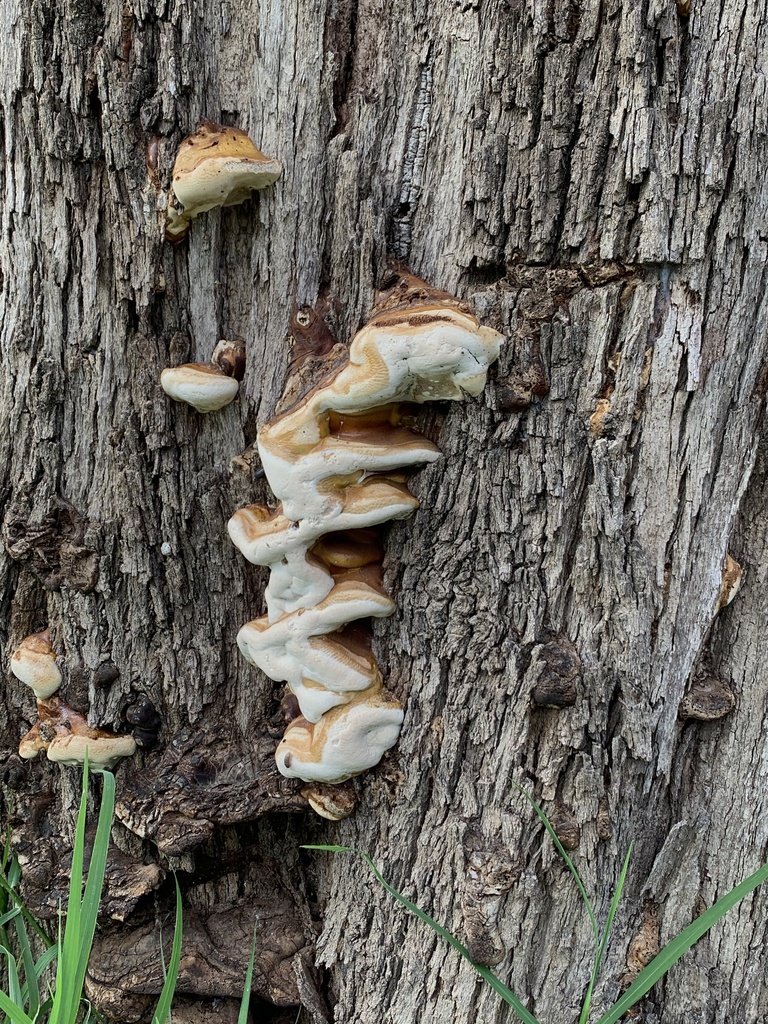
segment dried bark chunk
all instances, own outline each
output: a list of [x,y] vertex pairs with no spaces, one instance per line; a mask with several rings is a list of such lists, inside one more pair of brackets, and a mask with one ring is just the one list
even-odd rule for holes
[[498,404],[501,409],[509,411],[521,411],[529,407],[535,399],[545,397],[549,390],[549,386],[543,364],[540,359],[536,359],[529,367],[516,369],[503,381],[499,381],[496,386],[496,395]]
[[627,969],[621,980],[622,989],[627,988],[660,951],[660,927],[658,907],[653,903],[649,903],[644,906],[640,930],[632,938],[627,955],[626,965]]
[[[268,901],[253,901],[247,905],[215,909],[205,917],[189,906],[184,909],[182,953],[176,992],[180,995],[208,998],[236,998],[241,996],[255,926],[257,947],[251,991],[266,1002],[279,1006],[297,1006],[299,996],[292,958],[308,949],[305,933],[292,902],[276,894]],[[148,1012],[162,989],[163,975],[158,929],[152,919],[130,930],[124,929],[97,936],[89,963],[86,992],[99,1011],[125,1024],[148,1019]],[[164,962],[169,960],[173,928],[163,929]]]
[[607,801],[603,798],[601,798],[596,819],[596,829],[598,837],[602,842],[612,837],[613,830],[610,812]]
[[520,861],[500,838],[486,835],[477,822],[467,828],[462,841],[465,859],[465,878],[461,901],[467,947],[474,962],[486,965],[496,965],[506,956],[506,948],[502,942],[499,924],[499,915],[503,897],[519,879],[522,868]]
[[316,782],[308,784],[302,788],[301,792],[315,812],[322,817],[334,821],[338,821],[350,816],[354,811],[357,801],[357,795],[354,788],[354,784],[349,782],[333,785]]
[[[12,832],[12,844],[22,868],[22,891],[25,902],[41,920],[54,920],[61,906],[67,905],[71,861],[71,851],[61,836],[40,835],[40,824],[25,824]],[[113,842],[109,845],[100,912],[116,921],[125,921],[135,909],[142,897],[156,890],[165,876],[165,872],[157,863],[142,863],[123,853]],[[95,832],[95,827],[87,830],[85,865],[87,871]]]
[[574,850],[580,845],[580,828],[577,820],[572,810],[562,804],[558,804],[549,816],[550,822],[561,843],[566,850]]
[[731,689],[725,682],[710,675],[704,675],[694,681],[679,707],[679,718],[684,719],[692,719],[702,721],[714,721],[724,717],[733,711],[736,703],[735,695]]
[[533,703],[538,707],[561,708],[575,705],[577,698],[577,685],[581,670],[581,660],[573,643],[566,636],[559,636],[533,649],[529,674],[533,675],[535,681],[531,693]]
[[222,730],[202,731],[186,730],[176,734],[161,755],[144,768],[133,765],[118,778],[116,817],[141,838],[152,838],[164,854],[177,855],[193,849],[211,836],[216,826],[254,820],[271,811],[296,812],[307,810],[297,785],[279,776],[274,763],[275,736],[265,731],[247,739]]
[[2,525],[2,537],[7,553],[12,559],[25,563],[47,590],[69,589],[88,594],[95,588],[99,578],[99,557],[92,546],[100,526],[86,520],[72,504],[58,495],[42,494],[42,488],[14,498],[6,507]]

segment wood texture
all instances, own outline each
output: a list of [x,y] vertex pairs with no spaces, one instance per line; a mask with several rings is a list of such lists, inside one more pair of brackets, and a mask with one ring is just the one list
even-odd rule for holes
[[[76,771],[20,762],[13,751],[34,717],[34,701],[6,668],[22,637],[50,623],[65,672],[64,695],[100,725],[121,727],[127,707],[146,695],[163,718],[159,746],[119,769],[117,845],[130,863],[161,868],[144,874],[126,869],[118,920],[105,923],[99,985],[122,933],[162,918],[172,903],[165,868],[183,868],[193,948],[211,914],[230,907],[245,932],[260,903],[265,874],[307,948],[316,938],[317,976],[307,953],[283,1002],[305,1002],[304,1018],[348,1024],[501,1021],[510,1017],[470,970],[372,884],[361,863],[298,851],[301,842],[342,842],[369,852],[391,881],[471,943],[547,1024],[572,1022],[589,974],[590,932],[574,887],[513,781],[536,793],[568,841],[603,914],[627,846],[635,841],[633,864],[595,1005],[606,1006],[641,959],[766,858],[764,625],[768,588],[764,406],[768,328],[768,156],[765,4],[644,2],[349,0],[155,2],[2,0],[0,71],[2,202],[0,210],[0,455],[3,808],[37,893],[55,885],[58,858],[26,856],[44,834],[66,851],[78,789]],[[375,626],[378,657],[407,714],[399,748],[360,783],[357,814],[339,825],[274,812],[303,807],[298,788],[276,778],[265,747],[280,732],[279,691],[238,657],[234,635],[260,608],[265,574],[247,565],[226,539],[225,520],[238,505],[269,498],[248,447],[278,404],[292,355],[288,327],[297,308],[323,304],[336,340],[346,343],[370,311],[374,289],[392,256],[437,287],[454,291],[510,338],[494,380],[476,403],[425,412],[424,425],[446,456],[413,480],[423,508],[388,532],[387,579],[399,612]],[[647,1023],[767,1021],[766,893],[757,892],[694,950],[642,1005]],[[283,179],[247,205],[200,218],[177,249],[162,242],[163,206],[176,146],[203,116],[248,128],[259,149],[285,163]],[[249,360],[239,402],[208,418],[168,402],[157,381],[165,365],[209,358],[218,338],[244,336]],[[736,694],[735,711],[719,720],[678,719],[679,703],[701,678],[718,679]],[[744,584],[732,605],[715,615],[726,552],[744,566]],[[201,1021],[235,991],[230,976],[219,994],[187,983]],[[576,703],[553,710],[530,695],[575,687]],[[100,686],[106,661],[120,676]],[[259,994],[275,990],[267,969]]]

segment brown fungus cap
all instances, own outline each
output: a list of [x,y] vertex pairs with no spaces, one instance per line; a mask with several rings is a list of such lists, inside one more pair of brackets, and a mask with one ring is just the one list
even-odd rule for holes
[[355,569],[382,562],[384,555],[383,547],[376,536],[368,530],[355,530],[342,533],[327,534],[314,545],[313,553],[325,563],[332,571]]
[[386,311],[400,311],[411,308],[421,309],[428,306],[460,309],[471,314],[471,306],[459,300],[451,293],[434,287],[412,274],[398,263],[392,263],[375,294],[374,316]]
[[223,126],[211,121],[203,120],[196,132],[184,139],[180,146],[173,169],[172,190],[169,198],[166,237],[171,242],[181,241],[187,233],[189,222],[198,215],[214,208],[236,205],[248,199],[252,191],[262,189],[274,183],[283,171],[279,161],[267,157],[258,150],[246,132],[238,128]]

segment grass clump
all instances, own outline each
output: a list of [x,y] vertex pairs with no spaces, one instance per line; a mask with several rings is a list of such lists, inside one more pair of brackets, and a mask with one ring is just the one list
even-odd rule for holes
[[[101,772],[103,781],[101,805],[86,879],[83,887],[88,780],[87,756],[83,774],[82,792],[76,828],[66,912],[61,912],[57,939],[51,939],[24,905],[16,891],[20,878],[19,862],[11,855],[8,839],[3,850],[0,877],[0,950],[5,962],[4,985],[0,992],[0,1009],[3,1024],[74,1024],[82,1018],[84,1024],[93,1017],[101,1019],[84,998],[83,991],[87,966],[91,953],[103,884],[115,802],[115,777],[107,771]],[[180,890],[176,880],[176,921],[171,958],[152,1024],[166,1024],[170,1019],[170,1008],[177,981],[181,954],[182,930],[182,910]],[[46,985],[44,976],[55,960],[57,965],[53,986]],[[35,959],[31,950],[35,939],[45,947],[42,955]],[[13,954],[9,925],[13,926],[18,957]]]

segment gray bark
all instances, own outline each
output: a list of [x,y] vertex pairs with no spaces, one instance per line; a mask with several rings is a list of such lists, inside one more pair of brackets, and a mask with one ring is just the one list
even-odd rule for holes
[[[185,1021],[232,1014],[255,920],[263,937],[256,989],[273,1020],[328,1014],[340,1024],[503,1021],[511,1014],[454,953],[374,886],[361,863],[298,851],[301,842],[336,842],[368,851],[391,881],[491,961],[543,1023],[575,1021],[589,971],[591,934],[574,885],[514,782],[535,793],[560,830],[603,916],[626,849],[635,842],[632,866],[595,1003],[607,1007],[643,960],[766,858],[764,620],[768,596],[767,459],[762,420],[766,385],[768,204],[765,4],[664,2],[476,0],[463,3],[237,0],[219,3],[3,0],[0,105],[2,123],[0,463],[3,799],[32,904],[50,916],[64,887],[78,772],[19,760],[14,749],[35,717],[33,698],[7,671],[7,659],[23,636],[50,623],[65,671],[64,696],[100,725],[123,728],[125,709],[146,694],[163,718],[159,747],[118,768],[119,815],[94,992],[116,1020],[140,1019],[158,986],[157,963],[142,942],[173,905],[167,867],[182,868],[188,918]],[[386,578],[399,612],[374,628],[386,682],[407,706],[401,743],[379,768],[359,780],[357,814],[337,826],[304,814],[300,787],[278,778],[270,758],[280,733],[279,690],[237,655],[237,628],[260,612],[265,573],[246,564],[226,538],[225,522],[238,505],[270,498],[248,448],[279,402],[291,357],[289,324],[295,308],[325,303],[336,339],[346,343],[368,314],[388,257],[466,300],[510,341],[482,399],[423,414],[446,457],[413,479],[421,511],[389,530]],[[768,1021],[766,892],[758,891],[691,952],[641,1005],[645,1022]],[[177,249],[162,241],[163,207],[176,147],[203,116],[246,127],[259,147],[285,164],[283,180],[244,206],[200,217]],[[249,363],[239,402],[207,418],[168,402],[157,381],[165,365],[209,358],[218,338],[245,336]],[[734,712],[711,722],[677,715],[695,682],[700,705],[723,684],[737,696]],[[732,605],[715,614],[726,552],[744,566],[744,584]],[[574,689],[576,703],[554,710],[532,700]],[[97,686],[103,662],[120,670],[116,680]]]

